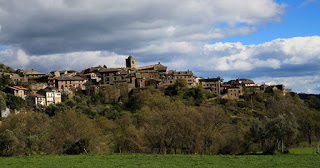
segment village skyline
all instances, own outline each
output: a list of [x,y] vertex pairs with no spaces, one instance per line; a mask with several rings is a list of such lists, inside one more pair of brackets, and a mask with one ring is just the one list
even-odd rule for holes
[[139,1],[134,3],[124,0],[118,3],[96,0],[91,1],[81,0],[76,2],[60,1],[38,1],[22,2],[14,0],[9,2],[1,1],[1,7],[0,24],[1,28],[0,45],[0,62],[5,64],[15,69],[35,69],[41,72],[49,72],[53,70],[73,69],[78,71],[85,68],[105,64],[109,67],[120,67],[124,65],[122,60],[131,55],[137,58],[139,66],[149,65],[155,62],[161,62],[172,69],[181,70],[192,69],[197,76],[209,77],[222,76],[226,79],[243,78],[251,79],[259,83],[282,83],[299,93],[320,93],[319,45],[320,39],[320,25],[316,21],[320,6],[320,2],[316,0],[300,0],[296,1],[282,0],[250,0],[242,2],[232,0],[199,2],[175,0],[171,2],[163,1],[155,1],[151,2]]

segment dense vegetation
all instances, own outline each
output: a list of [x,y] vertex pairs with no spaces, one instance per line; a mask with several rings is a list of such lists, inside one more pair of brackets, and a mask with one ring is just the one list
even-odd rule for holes
[[313,141],[320,141],[320,100],[313,96],[306,98],[303,102],[296,93],[290,93],[283,97],[280,93],[257,93],[250,90],[246,90],[242,100],[220,99],[200,88],[187,88],[184,80],[178,80],[175,85],[170,87],[163,91],[151,87],[131,96],[122,92],[119,100],[115,86],[110,86],[96,94],[89,90],[83,92],[78,90],[72,99],[63,98],[63,102],[60,104],[34,108],[18,98],[11,95],[0,94],[0,106],[9,105],[22,112],[3,119],[0,129],[0,155],[4,156],[21,155],[48,154],[114,153],[142,153],[165,154],[244,154],[259,153],[272,154],[278,151],[284,153],[301,142],[308,142],[310,146]]
[[247,167],[245,168],[267,167],[319,167],[320,161],[319,156],[315,155],[256,155],[197,155],[160,155],[128,154],[113,154],[111,155],[63,155],[59,156],[55,155],[29,156],[7,157],[1,157],[0,160],[1,168],[13,167],[16,168],[42,168],[49,167],[78,168],[85,167],[83,168],[104,167],[148,167],[146,168],[155,167],[171,167],[198,167],[203,168],[208,167],[212,168],[215,167],[220,168],[229,167]]

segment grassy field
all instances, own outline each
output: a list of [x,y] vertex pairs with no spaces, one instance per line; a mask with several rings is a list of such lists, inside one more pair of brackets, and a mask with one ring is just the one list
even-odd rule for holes
[[12,167],[17,168],[22,167],[26,168],[30,167],[34,168],[55,167],[61,167],[65,168],[70,167],[76,168],[85,167],[152,167],[224,167],[320,167],[320,155],[304,154],[293,154],[283,155],[279,154],[271,156],[269,155],[243,155],[239,156],[233,155],[216,155],[212,156],[204,155],[155,155],[133,154],[109,154],[107,155],[53,155],[31,156],[5,157],[0,158],[0,167],[3,168]]

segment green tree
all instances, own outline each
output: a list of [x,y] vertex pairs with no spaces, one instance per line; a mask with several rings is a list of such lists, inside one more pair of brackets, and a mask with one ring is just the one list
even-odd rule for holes
[[179,78],[178,78],[173,86],[168,86],[170,87],[166,88],[165,93],[165,95],[170,96],[175,96],[179,94],[179,91],[185,89],[187,86],[187,81],[185,79]]
[[0,133],[0,156],[9,156],[16,155],[22,153],[18,150],[21,150],[22,146],[21,148],[20,143],[18,139],[15,135],[13,131],[7,129],[7,130],[3,131],[5,132]]
[[117,87],[109,85],[105,87],[106,88],[102,90],[103,98],[104,103],[109,103],[109,104],[113,103],[117,103],[119,99],[120,95],[120,91]]
[[14,109],[19,110],[25,107],[26,106],[26,102],[20,97],[15,96],[11,94],[8,94],[6,98],[7,105],[8,105],[10,109]]
[[[284,151],[284,147],[285,145],[287,152],[288,150],[290,145],[295,139],[297,135],[298,131],[298,125],[295,117],[291,114],[292,115],[282,114],[284,115],[279,115],[278,117],[271,119],[267,119],[266,128],[266,135],[267,139],[271,140],[271,145],[269,149],[266,151],[273,153],[278,146],[281,146],[281,150],[282,154]],[[270,143],[270,140],[269,142],[266,143]]]
[[117,119],[115,122],[116,129],[113,130],[113,135],[115,147],[115,151],[121,153],[127,152],[134,153],[138,153],[144,151],[143,146],[142,132],[134,126],[131,115],[128,113]]
[[99,129],[96,128],[92,120],[91,120],[83,114],[76,112],[72,110],[69,110],[64,112],[58,113],[53,119],[51,127],[52,133],[52,141],[54,145],[55,145],[57,149],[57,153],[61,154],[62,153],[70,154],[91,153],[95,153],[99,151],[100,145],[99,147],[100,138]]
[[5,100],[6,96],[5,98],[5,93],[4,93],[0,91],[0,111],[7,109],[6,108],[6,98]]
[[27,112],[29,113],[20,113],[15,115],[11,115],[3,120],[3,123],[0,129],[2,141],[3,145],[4,145],[2,150],[4,155],[15,155],[26,154],[28,155],[46,153],[50,153],[51,145],[49,138],[50,138],[49,127],[50,122],[48,116],[42,113]]

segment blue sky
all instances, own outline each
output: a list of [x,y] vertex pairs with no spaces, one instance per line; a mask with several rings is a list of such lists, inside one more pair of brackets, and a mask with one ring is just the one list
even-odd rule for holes
[[258,26],[259,30],[258,32],[249,35],[228,37],[226,38],[213,41],[210,43],[221,42],[240,42],[246,45],[256,44],[260,44],[266,42],[279,38],[288,38],[300,36],[309,36],[320,35],[320,24],[319,20],[320,14],[320,1],[313,1],[304,5],[303,4],[307,1],[301,0],[278,0],[277,2],[281,3],[285,3],[287,5],[286,10],[280,22],[269,23],[262,25]]

